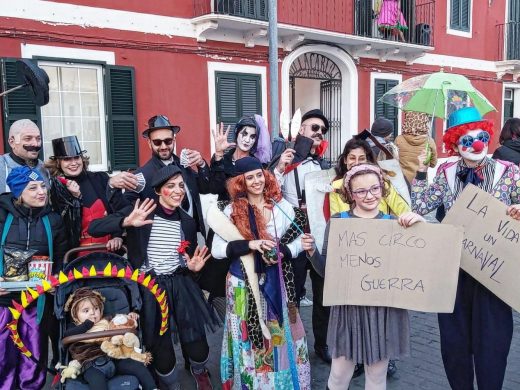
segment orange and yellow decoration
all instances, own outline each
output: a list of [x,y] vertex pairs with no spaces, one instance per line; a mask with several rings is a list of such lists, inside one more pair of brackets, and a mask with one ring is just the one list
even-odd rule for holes
[[114,265],[109,262],[103,270],[98,270],[93,266],[88,269],[83,267],[81,272],[76,269],[71,270],[68,274],[60,272],[57,278],[51,275],[48,280],[43,280],[41,285],[38,285],[35,289],[27,288],[27,290],[21,291],[20,303],[16,301],[12,301],[13,307],[8,307],[14,319],[7,326],[12,334],[11,337],[16,346],[21,350],[22,354],[30,358],[32,357],[32,353],[23,343],[18,333],[18,321],[22,313],[30,304],[34,302],[42,295],[52,289],[76,280],[90,278],[119,278],[133,281],[147,288],[155,297],[161,309],[161,326],[159,334],[162,335],[166,332],[168,324],[168,306],[166,294],[157,285],[155,279],[152,279],[150,275],[128,267],[119,269]]

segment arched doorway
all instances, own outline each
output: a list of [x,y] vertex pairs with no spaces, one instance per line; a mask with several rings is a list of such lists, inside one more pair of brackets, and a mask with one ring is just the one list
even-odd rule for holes
[[[304,87],[302,84],[308,83],[306,99],[310,106],[300,106],[302,113],[309,109],[320,107],[331,121],[331,130],[328,135],[331,143],[327,157],[334,163],[341,152],[345,142],[358,132],[358,77],[356,65],[350,55],[340,48],[323,44],[301,45],[283,59],[281,74],[281,111],[291,114],[298,106],[299,98],[303,96]],[[327,98],[332,92],[337,99],[337,110],[336,119],[331,118],[326,106],[331,104]],[[313,76],[311,78],[295,77],[299,75]],[[322,81],[331,81],[325,84],[321,85]],[[303,56],[306,54],[313,54],[313,56]],[[303,70],[311,68],[308,72]]]
[[[342,149],[341,130],[341,72],[338,66],[329,58],[319,53],[308,52],[301,55],[293,62],[290,68],[291,108],[291,112],[293,115],[297,108],[302,108],[303,112],[318,106],[317,102],[316,93],[319,89],[319,106],[325,116],[329,119],[330,131],[324,136],[329,142],[329,147],[324,157],[330,161],[335,162]],[[298,89],[298,96],[296,92]]]

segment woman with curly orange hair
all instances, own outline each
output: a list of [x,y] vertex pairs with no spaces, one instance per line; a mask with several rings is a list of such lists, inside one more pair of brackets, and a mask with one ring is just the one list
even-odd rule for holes
[[[232,260],[226,283],[227,307],[221,361],[221,377],[224,389],[268,389],[281,388],[310,389],[310,366],[304,328],[295,306],[288,305],[288,290],[294,287],[287,277],[285,266],[302,251],[300,230],[293,221],[297,215],[291,204],[282,198],[281,192],[274,176],[262,168],[260,161],[252,157],[244,157],[234,164],[238,175],[228,180],[228,190],[233,202],[221,212],[215,207],[208,212],[208,223],[216,233],[212,248],[212,255],[217,259],[228,258]],[[292,239],[285,239],[292,232]]]

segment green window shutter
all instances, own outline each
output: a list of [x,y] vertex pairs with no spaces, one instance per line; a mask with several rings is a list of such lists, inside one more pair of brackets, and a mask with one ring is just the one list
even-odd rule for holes
[[460,0],[461,4],[460,19],[460,29],[465,31],[469,31],[470,23],[470,17],[471,13],[470,6],[471,8],[470,0]]
[[[35,122],[41,129],[41,119],[39,107],[34,104],[27,94],[26,88],[23,88],[3,96],[3,108],[4,149],[6,152],[10,151],[8,140],[8,134],[11,124],[17,120],[22,119],[29,119]],[[0,60],[0,72],[1,90],[4,91],[17,86],[24,82],[18,79],[16,72],[16,59],[12,58],[4,58]]]
[[135,99],[135,83],[134,68],[121,66],[107,66],[105,68],[105,85],[107,117],[107,136],[109,155],[109,170],[125,170],[138,167],[138,150],[137,121]]
[[460,1],[462,0],[451,0],[450,5],[450,28],[455,29],[460,29]]
[[450,5],[450,28],[453,29],[463,31],[469,31],[470,27],[471,7],[470,0],[451,0]]
[[[216,82],[217,123],[223,122],[226,128],[229,124],[232,128],[242,116],[247,115],[262,114],[261,75],[223,72],[216,72],[215,76]],[[229,134],[230,142],[233,137],[232,130]]]
[[385,93],[398,84],[398,81],[394,80],[379,79],[375,79],[375,89],[374,94],[375,98],[374,111],[374,119],[383,116],[388,119],[394,123],[394,136],[397,136],[398,132],[398,109],[390,105],[378,101]]

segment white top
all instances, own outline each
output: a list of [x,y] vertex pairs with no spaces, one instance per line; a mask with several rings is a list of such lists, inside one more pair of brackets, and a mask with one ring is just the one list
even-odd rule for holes
[[181,222],[177,221],[167,220],[155,214],[148,245],[147,252],[149,266],[143,265],[141,268],[142,271],[148,271],[154,269],[157,274],[167,274],[176,270],[181,264],[178,251],[177,251],[181,241]]
[[[285,175],[281,173],[275,167],[274,172],[275,176],[282,190],[283,197],[295,207],[299,207],[296,186],[294,170]],[[322,170],[319,161],[310,157],[309,157],[294,169],[297,169],[300,188],[300,191],[303,192],[305,183],[305,174]]]
[[[276,225],[276,232],[278,233],[278,237],[281,238],[288,228],[295,216],[294,210],[291,204],[284,199],[282,199],[273,209],[272,217],[267,225],[267,232],[273,237],[275,237],[275,223]],[[215,234],[212,246],[212,254],[214,258],[219,259],[226,258],[226,251],[228,242],[217,234]],[[294,259],[303,250],[301,244],[301,235],[287,245]],[[225,215],[229,218],[232,211],[232,204],[230,204],[223,211]],[[286,217],[283,212],[291,218]]]

